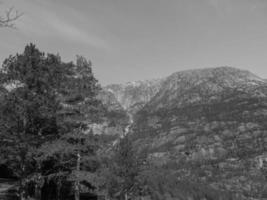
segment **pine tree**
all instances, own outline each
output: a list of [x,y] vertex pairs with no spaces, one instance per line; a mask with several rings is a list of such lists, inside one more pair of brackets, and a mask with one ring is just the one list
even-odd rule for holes
[[[38,50],[33,44],[26,46],[24,52],[15,56],[11,56],[4,61],[1,72],[1,84],[5,89],[0,102],[0,122],[1,130],[0,134],[1,142],[1,160],[12,169],[16,176],[21,179],[21,189],[24,185],[25,181],[34,168],[34,162],[32,154],[39,145],[58,136],[57,119],[57,112],[59,105],[56,94],[56,89],[61,80],[61,62],[58,56],[50,55],[46,55]],[[26,192],[22,189],[22,193]]]
[[139,189],[138,186],[138,178],[141,172],[143,165],[145,161],[146,155],[144,152],[137,152],[133,145],[132,138],[130,134],[126,134],[123,138],[122,137],[116,147],[115,151],[110,163],[109,172],[106,178],[107,183],[106,185],[109,195],[113,198],[117,198],[127,200],[137,194]]
[[[79,199],[79,195],[80,191],[85,189],[85,187],[81,187],[80,183],[85,186],[92,191],[96,188],[97,177],[95,173],[98,168],[99,163],[96,151],[98,148],[97,141],[92,134],[85,134],[78,129],[74,131],[64,135],[57,140],[44,144],[38,151],[37,159],[40,164],[42,171],[42,175],[47,178],[48,181],[63,181],[71,182],[73,186],[72,190],[74,193],[76,199]],[[62,191],[59,185],[58,192]],[[51,166],[48,168],[44,167],[46,166]]]
[[63,82],[62,86],[59,91],[60,100],[62,108],[59,113],[61,117],[62,127],[66,127],[65,128],[64,132],[69,132],[72,130],[79,128],[86,129],[88,124],[101,120],[101,115],[103,112],[103,108],[101,107],[101,103],[96,97],[100,89],[100,87],[97,82],[92,72],[91,63],[81,56],[77,56],[76,64],[70,63],[68,65],[68,74]]
[[47,181],[55,180],[58,186],[58,200],[60,197],[60,189],[61,181],[70,181],[74,183],[75,189],[76,199],[79,199],[79,193],[82,188],[80,183],[93,190],[95,187],[96,179],[95,172],[97,168],[98,159],[96,153],[98,146],[96,138],[88,129],[88,125],[94,122],[99,122],[102,118],[103,108],[101,103],[96,97],[100,88],[92,72],[91,62],[78,55],[76,63],[63,63],[58,55],[49,54],[45,55],[32,44],[26,46],[24,52],[15,56],[11,56],[4,61],[0,76],[2,94],[0,100],[0,123],[1,129],[0,134],[1,144],[0,148],[1,156],[1,162],[6,165],[9,165],[21,181],[21,199],[23,199],[27,182],[32,181],[39,184],[39,189]]
[[68,77],[67,75],[63,82],[62,87],[58,90],[61,108],[58,113],[61,130],[61,137],[57,140],[43,145],[40,151],[39,159],[41,164],[47,162],[47,160],[52,159],[54,164],[59,167],[52,166],[55,170],[48,175],[56,177],[64,172],[66,177],[73,182],[74,194],[76,200],[79,199],[81,187],[80,184],[81,182],[91,190],[95,188],[96,177],[94,173],[96,169],[95,165],[98,163],[96,154],[97,146],[97,141],[95,137],[88,128],[88,125],[101,120],[101,113],[103,113],[103,109],[101,102],[96,97],[100,88],[92,72],[91,66],[91,62],[78,55],[76,64],[71,63],[67,64]]

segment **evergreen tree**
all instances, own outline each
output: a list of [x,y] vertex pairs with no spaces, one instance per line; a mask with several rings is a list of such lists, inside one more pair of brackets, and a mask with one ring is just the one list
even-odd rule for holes
[[[91,134],[84,134],[81,130],[77,129],[74,131],[64,135],[57,140],[51,142],[45,143],[38,151],[37,156],[38,163],[40,163],[41,174],[45,179],[45,183],[54,182],[57,186],[57,199],[62,199],[66,198],[74,193],[75,199],[79,199],[79,195],[80,191],[88,191],[93,193],[97,187],[97,177],[96,172],[99,167],[99,162],[98,157],[96,152],[98,148],[97,144],[98,142],[96,138]],[[66,185],[70,182],[71,186],[65,195],[62,186]]]
[[142,170],[143,165],[145,161],[146,155],[142,152],[138,153],[134,147],[131,135],[127,134],[122,138],[120,140],[116,147],[114,154],[111,160],[110,159],[109,169],[106,175],[106,186],[105,186],[108,191],[108,195],[112,198],[118,199],[122,199],[126,200],[130,199],[139,193],[139,176]]
[[[68,73],[63,82],[62,87],[58,90],[61,108],[58,113],[59,119],[60,117],[61,137],[57,140],[43,145],[39,152],[38,158],[39,156],[40,165],[43,165],[49,162],[54,164],[50,167],[54,169],[48,173],[47,171],[42,172],[45,176],[54,177],[54,180],[58,180],[59,176],[72,182],[74,190],[75,199],[78,200],[80,195],[80,191],[86,189],[92,192],[96,187],[97,179],[95,173],[97,169],[98,161],[96,154],[98,143],[95,137],[90,131],[88,125],[94,122],[99,122],[101,119],[101,113],[105,112],[100,101],[96,97],[100,88],[96,80],[93,75],[91,67],[91,62],[78,55],[76,64],[70,63],[67,65]],[[61,176],[63,172],[65,176]],[[82,182],[83,188],[81,185]]]
[[70,132],[75,129],[79,128],[86,129],[87,125],[101,120],[101,116],[103,112],[103,108],[101,103],[96,97],[100,89],[100,87],[92,72],[91,63],[81,56],[77,56],[76,64],[69,63],[67,67],[68,71],[66,76],[59,91],[60,100],[61,104],[61,109],[58,116],[61,116],[62,127],[65,127],[64,132]]
[[[34,167],[34,160],[31,153],[39,146],[46,141],[54,138],[58,136],[57,119],[57,111],[59,107],[56,92],[62,76],[61,69],[60,60],[58,56],[50,55],[46,55],[38,50],[33,44],[26,46],[24,52],[15,56],[11,56],[4,61],[1,72],[1,81],[2,87],[7,88],[2,96],[0,107],[0,123],[1,129],[0,133],[1,141],[1,157],[2,163],[10,167],[15,174],[21,181],[21,189],[24,188],[28,175],[31,174]],[[22,189],[21,193],[26,193]],[[24,196],[21,194],[21,199]]]
[[[24,52],[15,56],[11,56],[4,61],[1,73],[1,82],[3,94],[1,95],[0,108],[1,115],[0,120],[1,129],[0,136],[1,145],[0,149],[1,153],[1,163],[9,167],[21,181],[21,198],[23,200],[26,186],[29,181],[40,184],[39,189],[44,186],[45,181],[53,180],[53,176],[57,182],[68,179],[75,183],[76,187],[76,197],[79,198],[80,184],[86,176],[88,180],[90,176],[80,175],[88,171],[95,171],[94,165],[97,159],[95,152],[96,152],[97,143],[94,136],[88,132],[88,124],[101,120],[102,104],[95,98],[100,88],[92,72],[91,62],[78,55],[76,64],[61,62],[60,57],[50,54],[45,55],[32,44],[26,46]],[[84,182],[91,184],[93,189],[93,181]],[[56,157],[55,164],[50,163]]]

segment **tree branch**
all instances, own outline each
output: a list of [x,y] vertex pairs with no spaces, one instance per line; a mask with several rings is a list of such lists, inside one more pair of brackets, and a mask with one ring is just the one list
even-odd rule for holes
[[22,13],[21,13],[16,10],[14,10],[14,7],[12,7],[7,10],[6,11],[4,16],[0,16],[0,28],[5,27],[11,28],[15,28],[15,26],[14,22],[24,14]]

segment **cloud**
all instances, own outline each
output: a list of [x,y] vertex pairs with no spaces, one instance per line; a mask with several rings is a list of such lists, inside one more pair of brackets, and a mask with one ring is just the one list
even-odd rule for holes
[[54,31],[56,33],[60,36],[64,37],[67,40],[82,43],[93,46],[94,47],[101,48],[105,48],[105,50],[108,46],[106,42],[102,39],[98,37],[88,33],[88,32],[82,29],[75,26],[76,25],[71,24],[66,21],[62,20],[59,18],[54,16],[48,23],[49,23],[51,27]]
[[[44,3],[40,1],[28,1],[22,0],[23,2],[16,4],[22,9],[25,14],[17,23],[18,28],[23,32],[23,34],[29,38],[38,40],[40,38],[53,38],[63,40],[67,42],[75,42],[79,44],[84,44],[96,48],[107,49],[108,47],[107,41],[92,33],[87,28],[84,24],[86,20],[86,17],[81,18],[81,13],[70,8],[66,4],[62,7],[64,5],[48,1]],[[75,14],[80,17],[77,19],[72,17],[69,13]]]

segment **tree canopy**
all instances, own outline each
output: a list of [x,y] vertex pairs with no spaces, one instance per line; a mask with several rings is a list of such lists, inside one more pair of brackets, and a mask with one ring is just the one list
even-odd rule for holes
[[80,177],[86,177],[75,172],[77,163],[77,155],[82,156],[81,169],[90,168],[94,171],[95,152],[97,147],[96,141],[91,133],[85,134],[88,129],[87,125],[95,121],[101,120],[100,114],[103,108],[101,102],[95,98],[100,88],[92,72],[91,66],[91,62],[80,56],[77,57],[76,63],[63,63],[58,55],[49,54],[45,54],[37,49],[35,45],[31,44],[26,46],[24,52],[8,58],[4,61],[1,72],[1,78],[0,78],[2,89],[0,109],[1,114],[0,119],[1,130],[0,135],[2,145],[0,149],[1,153],[1,163],[9,166],[18,178],[21,179],[21,188],[25,187],[27,181],[32,180],[37,177],[42,177],[42,184],[50,181],[52,176],[71,180]]

